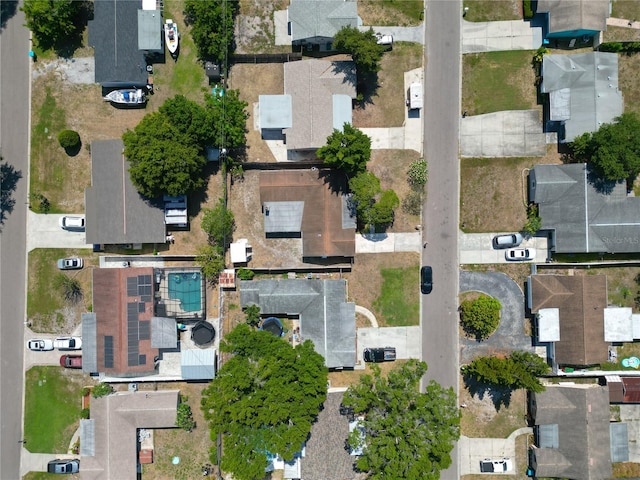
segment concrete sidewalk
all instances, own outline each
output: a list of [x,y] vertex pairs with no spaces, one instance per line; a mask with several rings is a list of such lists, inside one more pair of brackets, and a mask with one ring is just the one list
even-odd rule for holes
[[523,50],[534,50],[538,48],[542,45],[542,31],[541,27],[531,27],[529,23],[521,20],[488,22],[470,22],[463,20],[462,29],[462,43],[461,54],[494,51]]
[[422,231],[415,231],[417,232],[403,233],[356,234],[356,253],[382,253],[405,252],[420,252],[422,247]]

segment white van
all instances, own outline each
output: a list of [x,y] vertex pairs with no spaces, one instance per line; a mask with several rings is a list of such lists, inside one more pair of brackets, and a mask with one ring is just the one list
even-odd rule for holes
[[409,88],[407,104],[410,109],[421,109],[423,106],[423,92],[421,83],[412,83]]

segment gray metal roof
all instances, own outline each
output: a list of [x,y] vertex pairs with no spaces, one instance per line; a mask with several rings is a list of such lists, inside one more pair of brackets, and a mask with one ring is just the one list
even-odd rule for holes
[[606,20],[609,16],[609,0],[538,0],[536,13],[548,13],[549,19],[548,34],[561,33],[565,33],[570,36],[575,36],[584,33],[583,30],[600,31],[606,31]]
[[563,165],[536,165],[529,173],[529,199],[538,204],[543,229],[555,230],[555,253],[607,253],[640,252],[640,245],[637,240],[640,236],[640,198],[627,196],[625,181],[616,182],[604,181],[591,174],[586,164],[567,164]]
[[82,341],[83,345],[82,356],[82,370],[86,373],[93,373],[98,372],[97,351],[97,338],[96,315],[95,313],[81,313],[82,335]]
[[259,95],[259,125],[261,129],[280,129],[292,127],[292,100],[291,95]]
[[137,13],[138,15],[138,49],[153,52],[157,52],[163,50],[163,37],[162,16],[160,10],[145,10],[139,9]]
[[263,212],[265,233],[294,233],[302,231],[302,221],[305,201],[283,201],[281,202],[265,202],[263,205]]
[[541,92],[549,94],[550,120],[564,122],[564,137],[561,141],[570,142],[583,133],[596,131],[604,124],[613,122],[615,118],[621,115],[624,109],[622,94],[618,87],[618,57],[617,53],[595,52],[568,55],[558,54],[543,56]]
[[341,28],[348,26],[354,27],[358,26],[357,3],[353,0],[292,0],[288,9],[288,19],[290,23],[292,42],[316,41],[330,41]]
[[93,5],[93,20],[88,21],[88,44],[94,47],[95,65],[95,82],[103,84],[109,82],[124,82],[140,86],[145,85],[147,81],[146,61],[143,52],[138,49],[138,16],[137,11],[141,6],[141,0],[94,0]]
[[610,425],[610,437],[611,461],[615,463],[620,462],[629,462],[629,441],[628,426],[626,423],[612,422]]
[[205,349],[190,349],[181,351],[181,375],[184,380],[210,380],[214,378],[215,374],[215,351],[211,348]]
[[342,132],[345,123],[352,124],[352,100],[349,95],[339,94],[332,95],[333,119],[333,128]]
[[151,347],[160,349],[163,348],[172,349],[177,347],[177,328],[175,319],[164,317],[151,317]]
[[240,281],[241,304],[242,308],[251,303],[259,304],[262,314],[276,316],[285,314],[298,315],[300,320],[300,333],[303,340],[311,340],[316,351],[322,355],[328,368],[352,368],[355,364],[355,304],[346,302],[346,282],[342,280],[305,280],[284,279],[280,280]]
[[94,141],[91,145],[91,168],[92,186],[85,189],[86,227],[86,242],[94,244],[165,243],[166,238],[163,205],[153,206],[148,199],[141,196],[131,182],[128,170],[128,163],[123,155],[124,146],[121,139]]

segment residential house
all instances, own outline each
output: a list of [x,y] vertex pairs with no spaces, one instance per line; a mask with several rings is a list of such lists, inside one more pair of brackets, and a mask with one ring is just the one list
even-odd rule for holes
[[133,478],[139,477],[141,463],[137,452],[143,453],[139,445],[144,442],[146,429],[175,428],[179,401],[179,390],[164,390],[160,391],[135,391],[119,392],[91,400],[91,418],[80,420],[80,449],[81,461],[80,478],[84,480],[103,480]]
[[313,152],[325,144],[328,137],[335,129],[342,130],[344,123],[352,123],[352,102],[356,95],[356,76],[355,63],[348,61],[306,60],[284,63],[284,95],[261,95],[259,106],[260,111],[259,118],[263,138],[270,139],[277,137],[283,138],[288,152]]
[[324,357],[326,366],[331,369],[354,368],[356,357],[355,303],[346,302],[346,280],[292,279],[276,279],[274,280],[240,281],[240,299],[242,308],[252,304],[259,305],[261,315],[297,317],[300,322],[300,341],[312,340],[316,351]]
[[628,196],[625,182],[606,181],[594,175],[586,164],[565,164],[561,165],[536,165],[528,174],[529,201],[537,204],[542,222],[542,230],[550,231],[550,249],[556,253],[631,253],[640,251],[640,198]]
[[548,385],[545,391],[531,394],[529,404],[529,414],[534,424],[534,446],[530,449],[531,466],[537,478],[561,478],[574,480],[600,480],[610,478],[612,474],[612,462],[629,461],[627,424],[617,423],[610,423],[609,394],[607,387],[591,384],[579,384],[577,385]]
[[124,146],[121,139],[94,141],[91,145],[91,186],[85,190],[86,226],[86,242],[92,244],[120,245],[161,244],[166,242],[165,214],[162,202],[155,202],[140,195],[130,179],[128,163],[123,154]]
[[288,15],[288,29],[292,39],[292,46],[309,46],[313,45],[320,46],[320,50],[331,50],[331,44],[336,33],[344,27],[356,27],[362,23],[357,14],[357,2],[353,0],[291,0],[287,11]]
[[[198,328],[203,326],[205,298],[201,274],[198,268],[155,269],[151,267],[128,267],[124,268],[98,268],[93,270],[93,312],[82,315],[83,361],[83,371],[97,373],[112,381],[127,379],[131,381],[188,380],[211,380],[215,374],[215,350],[209,345],[200,345],[194,336]],[[184,325],[178,330],[177,320]]]
[[94,14],[88,24],[89,28],[88,44],[95,49],[95,82],[105,87],[145,87],[148,82],[147,65],[155,55],[162,55],[164,50],[162,23],[162,14],[161,10],[143,9],[141,0],[95,0],[93,4]]
[[355,256],[355,236],[356,220],[347,195],[347,187],[344,175],[321,169],[307,169],[305,170],[284,170],[260,172],[260,198],[263,212],[264,230],[267,237],[286,237],[301,238],[303,258],[324,258],[349,259]]
[[570,55],[556,54],[543,56],[540,90],[548,104],[547,130],[557,130],[559,142],[568,143],[586,132],[595,132],[604,124],[611,123],[624,112],[623,98],[618,86],[618,57],[617,53],[590,52]]
[[640,377],[634,376],[606,375],[604,378],[604,383],[609,387],[609,401],[613,404],[640,404]]
[[606,20],[610,14],[610,0],[537,0],[536,13],[545,15],[546,23],[544,30],[545,39],[580,39],[584,37],[590,39],[595,37],[606,30]]

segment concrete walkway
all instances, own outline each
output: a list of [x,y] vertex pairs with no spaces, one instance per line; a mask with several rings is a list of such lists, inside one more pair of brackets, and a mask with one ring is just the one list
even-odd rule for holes
[[358,27],[360,31],[367,31],[371,28],[374,32],[383,34],[384,35],[392,35],[394,39],[394,43],[400,41],[424,44],[424,22],[419,25],[406,27],[396,26],[362,26]]
[[624,28],[636,29],[640,29],[640,21],[635,20],[623,19],[619,18],[609,17],[606,21],[607,26],[612,26]]
[[529,23],[521,20],[488,22],[470,22],[463,20],[462,31],[462,45],[461,50],[463,54],[468,53],[495,51],[522,50],[535,50],[542,45],[542,31],[541,27],[531,27]]
[[377,320],[375,316],[371,311],[364,307],[357,305],[356,304],[355,309],[356,313],[359,313],[367,317],[371,324],[372,328],[378,328],[378,324]]
[[462,118],[460,128],[460,151],[462,157],[505,157],[544,156],[546,152],[546,135],[542,130],[540,111],[534,109],[519,111],[503,111]]
[[405,252],[420,252],[422,245],[422,234],[419,230],[415,232],[405,233],[356,234],[356,253],[382,253]]
[[517,436],[530,434],[534,431],[529,427],[524,427],[514,431],[506,439],[496,438],[470,438],[462,435],[458,443],[460,467],[460,475],[475,474],[480,474],[480,461],[486,458],[511,458],[514,463],[514,467],[513,471],[502,475],[516,475],[518,471],[518,467],[515,462],[516,460],[516,448],[515,443]]

